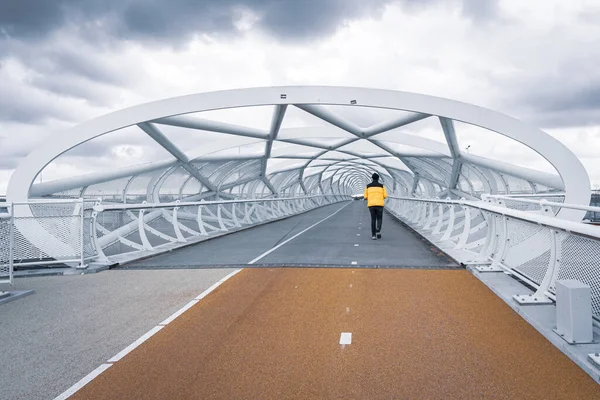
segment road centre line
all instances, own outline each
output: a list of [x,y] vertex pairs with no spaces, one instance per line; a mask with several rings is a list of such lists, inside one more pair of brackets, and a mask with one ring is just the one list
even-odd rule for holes
[[[53,400],[65,400],[74,394],[98,376],[107,369],[114,363],[120,360],[182,314],[209,294],[228,279],[238,273],[243,269],[237,269],[218,281],[159,324],[147,332],[131,344],[94,370]],[[253,264],[292,240],[309,230],[335,215],[351,203],[347,203],[332,214],[312,225],[249,262],[248,265]]]
[[310,226],[297,234],[288,239],[276,246],[257,257],[248,263],[250,265],[255,263],[276,250],[302,234],[337,214],[339,212],[346,207],[352,203],[347,203],[332,214]]
[[352,333],[350,332],[342,332],[340,336],[340,340],[339,343],[340,345],[344,345],[351,344],[352,340]]
[[80,389],[99,375],[111,366],[113,364],[102,364],[79,381],[74,385],[53,400],[64,400],[70,397]]

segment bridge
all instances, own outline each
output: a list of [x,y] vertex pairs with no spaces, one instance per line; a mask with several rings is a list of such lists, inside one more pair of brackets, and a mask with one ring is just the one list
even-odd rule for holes
[[[446,99],[396,91],[335,87],[275,87],[204,93],[159,101],[119,111],[78,125],[32,152],[15,171],[9,184],[5,208],[0,210],[0,282],[6,284],[4,302],[35,288],[36,294],[0,305],[0,334],[8,367],[0,367],[0,379],[11,398],[459,398],[593,398],[600,395],[600,276],[600,230],[582,220],[600,209],[590,205],[590,180],[580,161],[567,148],[541,130],[491,110]],[[164,159],[38,182],[40,174],[108,140],[156,145]],[[481,141],[501,139],[533,152],[547,169],[538,170],[473,152],[464,145],[469,134]],[[388,189],[381,240],[371,240],[370,217],[361,194],[372,173],[377,172]],[[36,381],[24,378],[34,370]],[[53,369],[41,360],[52,359]]]

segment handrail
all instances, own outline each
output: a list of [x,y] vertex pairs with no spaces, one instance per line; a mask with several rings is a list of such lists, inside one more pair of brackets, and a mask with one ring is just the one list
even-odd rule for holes
[[597,227],[587,224],[570,221],[538,214],[534,214],[522,211],[499,206],[495,206],[483,201],[460,200],[424,199],[409,197],[400,197],[388,196],[388,198],[409,201],[416,201],[443,204],[448,204],[473,207],[482,210],[536,224],[560,230],[577,235],[591,238],[596,240],[600,240],[600,231]]
[[294,197],[266,198],[225,200],[211,201],[182,202],[154,203],[119,204],[97,204],[92,207],[94,211],[99,212],[111,210],[137,210],[146,209],[169,208],[203,205],[202,206],[225,204],[237,204],[263,202],[271,202],[295,200],[329,197],[348,197],[350,196],[341,194],[337,195],[318,195]]
[[565,208],[585,211],[600,212],[600,207],[592,206],[587,206],[564,203],[551,202],[543,199],[541,200],[532,200],[520,198],[515,198],[511,196],[501,195],[483,195],[482,198],[493,198],[507,200],[524,203],[540,205],[541,206],[553,206]]

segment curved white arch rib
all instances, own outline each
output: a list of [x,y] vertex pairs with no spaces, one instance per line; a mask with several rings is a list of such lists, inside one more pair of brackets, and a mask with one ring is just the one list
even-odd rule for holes
[[[109,114],[83,123],[70,129],[63,135],[45,143],[30,153],[14,172],[8,185],[7,202],[23,202],[29,199],[30,189],[35,178],[42,169],[60,155],[78,145],[97,137],[125,127],[169,117],[205,111],[250,106],[281,105],[312,106],[323,105],[336,105],[357,106],[411,111],[425,115],[442,117],[478,126],[493,131],[517,141],[536,151],[556,169],[563,183],[566,194],[564,202],[587,205],[590,195],[590,183],[586,170],[576,156],[558,141],[537,128],[491,110],[452,100],[426,95],[388,90],[346,87],[290,86],[231,90],[182,96],[136,106]],[[583,211],[562,209],[557,216],[572,220],[581,220]],[[356,132],[366,138],[374,134],[366,130]],[[226,124],[217,124],[216,129],[234,129]],[[255,138],[265,139],[264,132],[256,132]],[[414,121],[422,117],[413,116]],[[352,125],[351,130],[358,128]]]

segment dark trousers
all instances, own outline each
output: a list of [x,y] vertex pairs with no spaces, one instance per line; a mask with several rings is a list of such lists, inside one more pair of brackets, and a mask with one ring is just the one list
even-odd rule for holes
[[371,228],[372,236],[374,236],[381,231],[383,211],[384,206],[370,206],[369,209],[371,217]]

